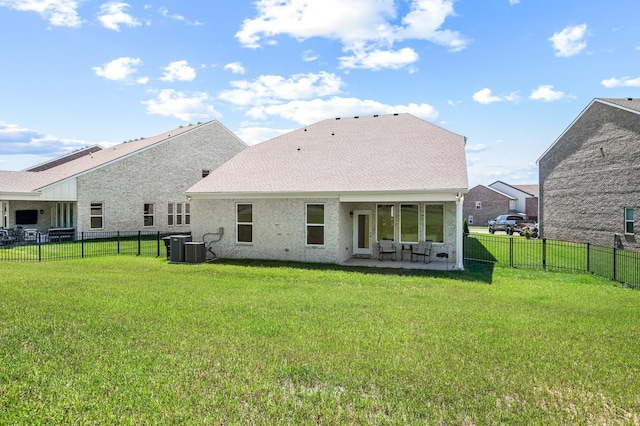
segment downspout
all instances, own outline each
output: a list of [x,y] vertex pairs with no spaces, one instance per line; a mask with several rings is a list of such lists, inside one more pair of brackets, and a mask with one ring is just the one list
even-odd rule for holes
[[463,205],[464,197],[462,193],[458,192],[456,195],[456,268],[459,270],[464,270],[464,266],[463,239]]

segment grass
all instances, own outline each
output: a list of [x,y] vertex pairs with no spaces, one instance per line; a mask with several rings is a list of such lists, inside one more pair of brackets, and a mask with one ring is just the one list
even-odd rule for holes
[[624,289],[596,276],[474,265],[465,272],[395,274],[391,271],[344,270],[331,266],[250,262],[218,262],[200,265],[171,265],[162,259],[116,256],[34,264],[3,263],[0,295],[0,424],[399,424],[640,424],[640,292]]

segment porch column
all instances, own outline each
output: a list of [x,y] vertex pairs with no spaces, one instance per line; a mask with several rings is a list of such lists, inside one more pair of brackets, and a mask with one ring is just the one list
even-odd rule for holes
[[456,197],[456,267],[460,270],[464,270],[464,266],[463,239],[463,206],[464,196],[462,193],[458,193]]

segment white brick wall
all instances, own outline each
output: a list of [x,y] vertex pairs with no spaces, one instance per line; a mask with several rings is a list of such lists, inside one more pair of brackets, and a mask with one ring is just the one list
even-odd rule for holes
[[[247,146],[218,122],[215,121],[179,135],[148,149],[78,177],[77,228],[78,232],[93,231],[90,227],[90,203],[95,202],[102,202],[104,206],[103,215],[104,228],[100,231],[135,231],[139,230],[162,231],[190,231],[190,226],[178,226],[168,227],[167,222],[167,206],[169,202],[187,202],[184,191],[202,178],[202,170],[214,170]],[[155,203],[155,218],[153,227],[143,227],[143,203]]]

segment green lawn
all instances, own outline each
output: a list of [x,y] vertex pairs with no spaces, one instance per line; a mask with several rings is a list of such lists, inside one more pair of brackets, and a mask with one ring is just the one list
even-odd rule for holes
[[505,268],[491,265],[468,265],[467,272],[395,274],[391,271],[346,270],[300,264],[218,262],[200,265],[172,265],[161,259],[130,256],[117,256],[41,263],[1,263],[0,294],[0,424],[574,424],[640,424],[640,292],[623,288],[597,276]]

